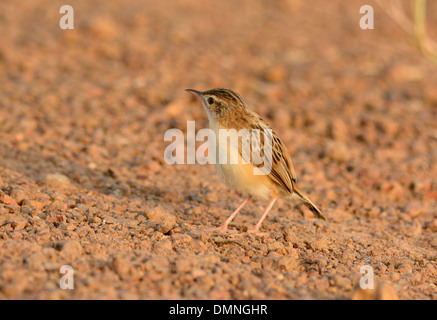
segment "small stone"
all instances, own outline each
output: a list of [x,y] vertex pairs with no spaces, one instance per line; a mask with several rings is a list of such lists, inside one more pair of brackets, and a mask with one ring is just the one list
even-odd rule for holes
[[176,223],[176,218],[171,214],[164,211],[162,207],[158,205],[146,211],[145,216],[149,219],[145,223],[147,227],[155,228],[155,230],[165,234],[175,227]]
[[130,266],[128,262],[120,257],[114,257],[112,261],[111,267],[117,274],[121,276],[126,275],[130,272]]
[[346,144],[342,142],[338,141],[327,141],[325,145],[325,155],[332,160],[339,162],[345,162],[349,160],[351,156],[350,151]]
[[216,203],[217,202],[219,198],[217,193],[215,192],[209,192],[204,198],[206,202],[212,203]]
[[2,203],[4,204],[18,209],[19,207],[18,203],[11,197],[6,194],[1,190],[0,191],[0,203]]
[[101,223],[102,220],[100,220],[102,219],[96,216],[94,216],[91,221],[93,222],[91,223],[99,223],[97,224]]
[[90,207],[87,205],[80,203],[81,204],[77,204],[75,208],[80,212],[83,214],[88,214],[91,210],[92,212],[91,207]]
[[128,183],[121,181],[119,181],[114,191],[114,194],[117,196],[129,196],[131,193],[131,188]]
[[414,204],[410,204],[405,207],[405,212],[412,218],[418,217],[419,216],[423,214],[423,207],[419,205]]
[[109,40],[113,39],[117,34],[117,30],[116,26],[112,20],[104,17],[96,17],[91,21],[90,28],[91,32],[95,34],[97,37],[102,39]]
[[156,231],[158,231],[164,234],[168,233],[168,232],[174,228],[175,224],[175,219],[173,216],[173,219],[169,218],[170,219],[151,219],[147,220],[144,224],[145,224],[146,228],[152,228]]
[[62,201],[58,200],[52,201],[51,208],[57,211],[61,211],[64,212],[68,210],[68,207],[66,203]]
[[402,274],[408,274],[412,273],[412,268],[407,264],[400,264],[402,265],[398,265],[396,269]]
[[164,210],[161,205],[157,205],[153,207],[146,210],[145,215],[148,219],[164,219],[166,215],[166,214],[164,211]]
[[45,218],[47,222],[48,221],[53,223],[66,222],[66,218],[65,214],[56,212],[57,213],[52,213],[46,216],[48,217]]
[[415,272],[414,274],[413,272],[412,279],[412,283],[414,286],[418,285],[421,281],[422,280],[422,276],[419,272]]
[[182,257],[180,257],[175,261],[175,265],[176,271],[178,274],[188,273],[192,268],[192,262],[190,259]]
[[32,200],[26,199],[22,201],[21,205],[24,206],[26,205],[38,210],[42,208],[50,202],[43,200]]
[[10,238],[14,240],[18,240],[23,238],[23,234],[20,232],[13,232],[10,234]]
[[20,188],[13,188],[11,192],[11,198],[12,198],[17,202],[15,203],[21,204],[23,200],[27,199],[29,197],[27,193],[23,190]]
[[288,110],[286,110],[282,108],[278,108],[274,115],[274,119],[276,124],[280,127],[284,128],[285,129],[289,127],[291,122],[291,116]]
[[60,174],[47,174],[40,182],[50,188],[59,189],[67,189],[71,187],[72,186],[70,181],[69,178],[64,175]]
[[14,229],[15,230],[20,230],[24,229],[27,225],[28,224],[27,220],[17,220],[13,222],[12,221],[11,225]]
[[284,237],[285,241],[293,243],[296,243],[296,237],[294,233],[291,228],[289,228],[284,231]]
[[33,216],[35,213],[36,212],[31,206],[25,205],[26,206],[22,206],[20,212],[23,214],[29,215]]
[[422,232],[422,227],[421,223],[420,223],[417,221],[413,221],[412,224],[411,229],[410,229],[412,234],[416,236],[421,234]]
[[83,251],[83,249],[79,241],[73,240],[69,241],[67,241],[62,244],[62,247],[61,252],[66,255],[74,257],[78,257],[82,255]]
[[158,162],[154,161],[150,161],[150,162],[146,164],[146,168],[153,174],[159,172],[161,170],[161,166]]
[[161,255],[167,255],[172,253],[173,251],[172,246],[172,242],[168,239],[165,240],[157,242],[153,245],[153,249],[156,254]]
[[281,254],[286,254],[287,252],[284,246],[281,242],[275,241],[277,242],[269,243],[267,246],[269,252],[275,252]]
[[291,249],[295,251],[293,252],[288,256],[281,257],[279,258],[278,267],[282,270],[287,272],[293,270],[298,270],[300,265],[299,262],[297,251],[295,249]]
[[270,82],[276,83],[284,81],[288,75],[288,73],[286,69],[284,67],[280,66],[276,66],[267,70],[266,75],[265,74],[266,80],[268,80]]
[[309,244],[310,247],[314,250],[320,250],[318,251],[329,248],[328,247],[328,241],[325,239],[321,240],[317,240],[310,243]]
[[63,230],[72,231],[76,229],[76,226],[72,224],[66,223],[60,223],[59,227],[57,227]]
[[423,78],[423,74],[422,70],[418,67],[414,65],[413,65],[402,64],[395,67],[391,70],[392,75],[395,80],[403,83],[407,81],[418,81],[422,79]]
[[15,214],[3,214],[1,215],[0,216],[0,226],[8,224],[15,230],[21,230],[25,228],[28,224],[28,220],[19,215]]
[[348,127],[344,121],[339,118],[335,118],[330,124],[329,128],[330,130],[330,136],[335,140],[345,142],[348,140],[349,136],[349,131]]
[[426,271],[430,274],[435,276],[436,274],[437,276],[437,267],[430,262],[428,262],[425,266]]

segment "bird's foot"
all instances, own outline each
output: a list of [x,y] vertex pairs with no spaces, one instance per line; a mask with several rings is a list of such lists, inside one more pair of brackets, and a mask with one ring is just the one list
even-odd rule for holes
[[233,234],[237,234],[238,232],[237,230],[227,229],[229,228],[225,225],[222,225],[219,227],[210,228],[209,231],[212,232],[224,233]]
[[248,235],[252,237],[254,235],[261,237],[270,237],[270,234],[269,233],[261,232],[257,229],[248,229],[246,233]]

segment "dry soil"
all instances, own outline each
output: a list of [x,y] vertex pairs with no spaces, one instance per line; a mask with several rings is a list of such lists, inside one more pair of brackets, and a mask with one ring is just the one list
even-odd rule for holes
[[[375,30],[361,30],[359,25],[361,1],[290,0],[272,1],[73,1],[75,30],[60,30],[60,4],[45,0],[41,1],[1,1],[0,8],[0,299],[335,299],[366,298],[437,299],[437,66],[424,58],[403,31],[375,5]],[[186,132],[187,121],[196,120],[196,129],[206,128],[208,120],[199,103],[183,89],[190,88],[201,90],[224,86],[239,91],[250,107],[268,121],[289,148],[301,187],[329,218],[328,223],[317,221],[306,208],[295,202],[279,201],[261,227],[270,237],[248,237],[243,232],[256,222],[267,203],[259,200],[252,201],[231,225],[240,235],[209,234],[208,229],[220,225],[245,197],[221,185],[212,165],[168,165],[164,160],[164,132],[173,127]],[[370,291],[357,290],[363,265],[373,267],[377,289]],[[63,264],[74,268],[74,290],[64,290],[59,287]],[[429,1],[430,35],[437,37],[437,3]]]

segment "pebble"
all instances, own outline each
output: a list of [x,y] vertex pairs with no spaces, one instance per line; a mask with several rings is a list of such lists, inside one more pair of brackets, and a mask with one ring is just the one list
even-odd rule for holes
[[325,145],[324,151],[327,157],[337,162],[345,162],[349,160],[351,156],[351,152],[350,150],[345,143],[338,141],[327,141]]
[[149,219],[145,223],[146,227],[151,227],[160,232],[164,234],[168,233],[172,229],[176,226],[176,219],[174,215],[170,213],[165,211],[160,205],[158,205],[151,208],[147,209],[145,215]]
[[11,197],[9,196],[0,189],[0,203],[2,203],[11,207],[15,212],[15,210],[19,210],[19,206],[17,202]]
[[41,181],[42,184],[50,188],[56,189],[59,190],[67,189],[72,187],[72,185],[69,179],[69,178],[64,175],[56,173],[54,174],[49,174],[44,177]]
[[23,206],[22,205],[20,212],[23,214],[32,216],[36,214],[36,210],[33,210],[35,209],[30,206],[27,205]]
[[276,83],[281,82],[285,80],[288,74],[286,69],[284,67],[280,66],[275,66],[277,67],[273,67],[267,70],[266,75],[266,79],[270,82]]
[[112,269],[119,275],[121,276],[126,275],[130,272],[130,265],[128,261],[125,259],[117,256],[113,258],[111,265]]
[[328,240],[324,239],[320,240],[318,240],[310,242],[309,245],[313,250],[318,250],[318,251],[329,248],[328,247],[328,243],[329,244]]
[[83,249],[79,241],[75,240],[70,240],[72,241],[66,241],[62,243],[61,251],[64,255],[76,258],[82,255],[83,253]]
[[167,239],[154,243],[153,246],[153,252],[154,250],[155,254],[162,255],[168,255],[173,253],[172,244],[171,240]]
[[348,127],[345,122],[342,119],[338,118],[334,118],[330,123],[330,127],[329,125],[330,131],[330,135],[333,140],[340,141],[344,143],[349,139],[349,131]]
[[13,188],[11,192],[11,198],[12,198],[17,202],[15,203],[21,204],[23,200],[27,199],[29,198],[29,194],[22,189],[20,188]]
[[401,264],[396,267],[397,271],[401,273],[402,274],[410,274],[412,273],[412,269],[410,265],[406,264]]

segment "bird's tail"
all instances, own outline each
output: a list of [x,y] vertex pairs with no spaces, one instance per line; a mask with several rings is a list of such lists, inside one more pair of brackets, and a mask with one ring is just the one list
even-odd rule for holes
[[301,201],[311,210],[315,217],[326,221],[327,219],[318,207],[299,189],[295,183],[293,185],[293,192],[292,196],[300,200]]

